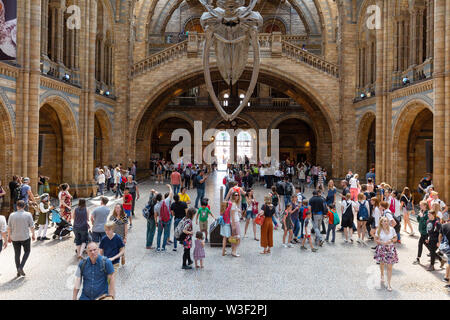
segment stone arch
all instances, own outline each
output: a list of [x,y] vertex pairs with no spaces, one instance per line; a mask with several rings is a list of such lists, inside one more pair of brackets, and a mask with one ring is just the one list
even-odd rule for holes
[[[420,113],[425,110],[429,110],[433,114],[432,106],[428,104],[422,99],[416,99],[411,101],[401,110],[393,128],[392,147],[392,164],[391,181],[393,186],[397,188],[402,188],[408,185],[408,154],[409,140],[412,126]],[[411,190],[415,190],[415,186],[409,186]]]
[[[266,64],[262,63],[260,69],[260,82],[272,85],[275,89],[279,89],[302,105],[303,109],[311,116],[311,119],[319,132],[326,132],[326,139],[321,141],[329,145],[337,152],[339,146],[337,142],[332,140],[332,137],[337,137],[337,125],[336,112],[332,111],[336,107],[334,104],[335,99],[330,99],[330,95],[326,96],[319,94],[322,83],[314,82],[313,83],[307,82],[295,76],[289,72],[284,72],[271,64]],[[136,143],[140,138],[145,127],[144,123],[148,123],[158,115],[172,99],[180,95],[183,91],[191,87],[195,87],[204,83],[203,72],[203,67],[199,64],[192,64],[187,71],[175,75],[171,77],[167,74],[146,94],[139,93],[140,98],[131,102],[132,106],[136,112],[136,117],[132,120],[129,145],[131,146],[130,153],[130,157],[133,158],[135,150]],[[330,147],[329,154],[323,160],[332,163],[329,167],[339,170],[339,166],[336,157],[331,157],[332,151]],[[145,75],[134,78],[134,88],[139,88],[138,84],[145,80]],[[248,67],[243,76],[245,79],[251,75],[251,69]],[[324,74],[320,74],[327,79],[323,80],[338,81]],[[217,68],[211,67],[213,74],[217,73]],[[142,101],[147,101],[143,105]]]
[[282,34],[286,34],[287,32],[287,25],[283,18],[274,16],[267,16],[269,17],[265,17],[262,29],[263,34],[264,33],[270,33],[272,32],[267,32],[269,27],[273,26],[277,26],[279,30],[274,30],[277,32],[281,32]]
[[[256,120],[250,115],[243,112],[236,118],[238,118],[248,123],[251,127],[257,131],[258,131],[260,127]],[[223,121],[223,119],[221,118],[215,118],[217,119],[212,119],[207,125],[205,128],[205,129],[216,128],[219,123]]]
[[[0,167],[0,177],[1,185],[6,186],[11,179],[13,174],[14,144],[14,129],[13,125],[12,120],[8,111],[5,106],[4,102],[2,98],[0,98],[0,163],[2,164]],[[7,192],[5,197],[6,201],[4,203],[3,208],[0,208],[0,214],[9,212],[8,206],[9,202],[9,192]]]
[[188,114],[184,112],[180,111],[165,111],[153,120],[152,120],[150,125],[146,127],[144,131],[140,132],[135,141],[136,147],[136,160],[140,163],[144,163],[144,168],[152,152],[151,147],[153,136],[154,129],[157,128],[162,121],[172,118],[176,118],[181,119],[187,122],[194,129],[194,119]]
[[[106,111],[100,108],[98,108],[95,113],[94,120],[95,121],[94,128],[94,150],[94,165],[109,165],[112,160],[112,153],[113,149],[112,138],[113,135],[112,124],[108,115]],[[101,140],[97,142],[97,138],[100,138]],[[96,132],[98,128],[100,132]],[[96,136],[100,134],[100,137]],[[100,157],[96,156],[99,155]]]
[[371,129],[375,122],[376,117],[374,111],[367,111],[362,117],[359,122],[357,135],[356,151],[356,167],[355,172],[359,174],[363,178],[367,172],[371,168],[368,168],[368,146],[367,144]]
[[[59,96],[49,96],[40,101],[40,112],[50,111],[51,113],[52,120],[57,121],[56,125],[60,132],[55,132],[56,140],[57,144],[54,149],[48,149],[58,153],[55,157],[58,163],[54,163],[55,169],[54,180],[51,176],[50,185],[53,187],[52,192],[56,193],[56,187],[61,183],[66,182],[70,184],[76,184],[80,173],[79,168],[78,139],[78,131],[76,119],[67,101]],[[42,157],[45,157],[45,141],[43,141],[44,150],[43,151]],[[44,171],[40,173],[47,175]],[[40,118],[40,125],[41,123],[41,116]],[[46,110],[41,109],[46,108]]]
[[332,169],[331,155],[332,153],[332,136],[329,128],[324,128],[314,122],[308,114],[304,112],[291,112],[282,114],[273,120],[269,126],[268,130],[275,129],[283,122],[290,119],[296,119],[304,122],[312,129],[315,139],[317,146],[315,157],[317,163],[329,169]]

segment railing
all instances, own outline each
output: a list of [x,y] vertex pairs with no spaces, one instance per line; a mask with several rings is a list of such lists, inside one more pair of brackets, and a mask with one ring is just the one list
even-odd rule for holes
[[[203,43],[204,38],[203,34],[193,35],[192,40],[186,40],[152,55],[136,63],[131,69],[131,75],[135,76],[158,66],[166,62],[179,57],[187,53],[189,44],[196,39],[196,44]],[[337,78],[339,77],[339,67],[336,65],[327,61],[322,58],[299,47],[282,40],[282,53],[286,56],[298,62],[306,64]],[[259,34],[259,41],[262,48],[270,48],[272,45],[272,35],[268,34]],[[198,46],[199,51],[202,46]]]
[[[299,107],[297,102],[290,98],[276,98],[268,97],[266,98],[250,98],[249,102],[249,106],[253,108],[262,108],[275,107],[280,108],[295,107]],[[212,103],[209,97],[178,97],[170,101],[169,106],[186,106],[207,107],[211,107]],[[221,98],[219,101],[220,105],[225,108],[230,107],[230,108],[235,107],[231,101],[226,99]]]
[[322,71],[337,78],[339,75],[339,67],[336,65],[327,61],[322,58],[307,51],[299,47],[293,45],[285,41],[282,41],[282,52],[287,56],[299,62],[302,62]]
[[157,66],[174,58],[182,55],[187,52],[187,47],[188,41],[186,40],[182,42],[172,46],[160,52],[154,54],[135,64],[131,69],[131,75],[134,76],[141,73],[151,69]]

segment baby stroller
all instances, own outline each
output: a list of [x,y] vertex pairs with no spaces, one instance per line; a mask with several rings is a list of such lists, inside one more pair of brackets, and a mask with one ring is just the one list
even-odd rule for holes
[[52,214],[52,220],[57,226],[57,227],[52,237],[55,240],[58,236],[60,241],[61,240],[66,236],[69,236],[73,229],[71,224],[68,222],[63,218],[61,216],[59,212],[55,210],[51,210]]

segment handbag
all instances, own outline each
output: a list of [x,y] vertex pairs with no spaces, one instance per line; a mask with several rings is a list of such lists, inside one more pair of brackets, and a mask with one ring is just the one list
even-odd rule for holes
[[444,235],[443,234],[443,238],[441,243],[439,247],[439,250],[444,253],[448,256],[450,256],[450,247],[449,242],[446,236]]
[[232,244],[237,244],[239,242],[239,238],[236,237],[236,236],[232,236],[228,238],[228,241]]
[[261,226],[263,225],[265,218],[265,216],[263,215],[257,215],[255,219],[255,223]]

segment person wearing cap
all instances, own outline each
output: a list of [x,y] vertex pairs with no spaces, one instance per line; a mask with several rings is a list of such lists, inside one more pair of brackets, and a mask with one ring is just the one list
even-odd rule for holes
[[49,199],[50,200],[49,194],[47,193],[43,193],[40,198],[41,200],[39,206],[39,212],[40,210],[38,221],[39,227],[37,240],[39,241],[50,240],[50,239],[46,237],[47,230],[48,226],[49,214],[52,209],[54,209],[55,208],[51,206]]
[[[29,185],[30,181],[30,177],[26,177],[23,179],[23,183],[21,187],[20,192],[21,193],[19,199],[24,201],[25,205],[25,211],[28,211],[29,209],[29,205],[30,203],[34,203],[35,199],[35,197],[33,194]],[[39,196],[36,196],[37,199],[39,199]]]

